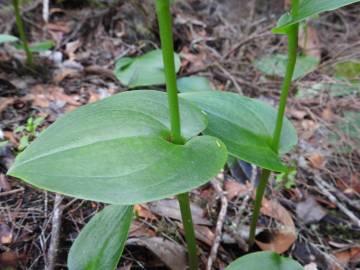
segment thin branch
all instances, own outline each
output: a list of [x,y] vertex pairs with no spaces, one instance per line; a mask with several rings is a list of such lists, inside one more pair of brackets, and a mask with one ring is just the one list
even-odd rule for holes
[[360,227],[360,219],[349,209],[343,204],[332,194],[328,191],[323,183],[322,184],[323,180],[320,177],[316,176],[315,177],[315,183],[319,188],[320,189],[322,194],[326,196],[332,203],[336,204],[336,205],[343,213],[349,217],[356,226]]
[[215,236],[213,244],[211,250],[206,269],[211,270],[212,268],[213,263],[216,259],[221,239],[223,226],[227,211],[228,205],[228,201],[226,196],[222,188],[218,179],[214,179],[211,183],[214,188],[220,197],[221,201],[221,207],[218,218],[215,231]]
[[63,198],[60,194],[56,194],[54,204],[54,209],[53,213],[52,222],[51,239],[48,253],[46,266],[45,270],[53,270],[55,269],[56,259],[58,251],[60,234],[61,224],[63,209],[61,205]]

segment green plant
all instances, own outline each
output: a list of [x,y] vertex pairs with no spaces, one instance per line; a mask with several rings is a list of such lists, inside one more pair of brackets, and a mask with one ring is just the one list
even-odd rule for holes
[[5,43],[15,42],[18,41],[18,38],[14,36],[5,34],[0,34],[0,44]]
[[25,125],[18,126],[14,131],[15,133],[19,133],[22,135],[21,136],[18,147],[19,151],[23,151],[30,143],[30,141],[34,140],[38,135],[37,128],[41,125],[44,120],[44,117],[37,117],[35,118],[29,117]]
[[[177,94],[177,58],[174,54],[169,0],[155,0],[159,22],[163,61],[159,62],[160,50],[153,53],[150,61],[146,56],[149,66],[145,68],[130,58],[121,59],[116,68],[120,80],[131,88],[140,86],[166,83],[167,93],[153,90],[137,90],[121,93],[95,103],[84,106],[59,119],[39,136],[27,149],[18,156],[13,166],[9,169],[8,174],[21,179],[37,187],[79,198],[112,204],[94,216],[81,232],[71,248],[68,260],[69,269],[114,269],[121,255],[132,217],[132,205],[176,195],[179,201],[188,246],[189,264],[191,270],[198,268],[195,238],[190,209],[188,191],[206,183],[220,171],[226,163],[228,155],[253,163],[263,168],[260,185],[258,186],[251,230],[255,228],[264,191],[271,171],[287,173],[291,170],[282,161],[282,155],[290,151],[297,142],[296,130],[284,116],[286,101],[296,62],[298,21],[291,21],[299,16],[299,1],[293,0],[291,17],[277,27],[277,31],[287,33],[289,40],[289,57],[278,112],[266,103],[235,94],[216,91],[200,91],[185,84],[184,93]],[[267,269],[281,269],[279,264],[300,266],[293,262],[270,253],[259,253],[240,258],[238,262],[230,265],[229,269],[245,269],[240,265],[263,259],[269,261]],[[155,71],[155,81],[143,72]],[[94,237],[99,246],[92,245]],[[255,238],[252,230],[250,242]],[[128,77],[122,72],[128,72]],[[302,4],[310,2],[305,0]]]
[[295,178],[297,171],[295,170],[292,171],[278,174],[275,179],[276,183],[277,184],[276,189],[278,189],[282,187],[285,187],[286,189],[290,189],[297,185],[295,183]]
[[[140,87],[152,85],[163,85],[165,82],[164,65],[162,57],[162,50],[154,50],[138,57],[132,57],[134,58],[126,57],[120,58],[116,63],[114,73],[118,80],[124,85],[128,86],[129,89],[137,87]],[[180,59],[179,55],[175,54],[175,67],[176,73],[180,68]]]
[[[12,0],[15,15],[16,23],[21,42],[20,44],[15,44],[15,48],[20,50],[24,50],[27,58],[26,61],[27,65],[31,68],[33,65],[33,57],[32,52],[41,52],[46,51],[50,49],[54,46],[54,41],[45,41],[32,44],[29,45],[26,37],[24,25],[22,19],[21,20],[20,5],[19,0]],[[13,43],[18,42],[18,38],[14,36],[6,34],[0,34],[0,44],[5,43]]]
[[[279,19],[277,26],[273,30],[274,33],[282,34],[286,34],[288,38],[288,57],[286,70],[282,87],[276,123],[270,146],[275,153],[279,152],[279,146],[282,132],[284,115],[289,91],[294,73],[297,58],[298,38],[299,23],[310,17],[325,11],[333,10],[338,8],[359,1],[351,0],[336,0],[332,1],[322,0],[318,1],[310,0],[291,0],[291,12],[284,15]],[[256,197],[254,205],[253,217],[251,222],[249,240],[250,245],[254,244],[256,226],[260,211],[261,204],[271,171],[267,168],[262,171],[259,185],[256,192]]]
[[261,269],[272,270],[303,270],[303,268],[300,264],[295,261],[291,259],[280,256],[276,253],[267,251],[265,252],[257,252],[246,255],[241,257],[230,264],[225,270],[257,270]]
[[33,57],[28,45],[28,42],[26,37],[25,30],[23,22],[21,18],[19,3],[19,0],[13,0],[13,5],[15,14],[16,22],[17,27],[22,44],[23,47],[27,57],[27,63],[31,68],[33,64]]
[[190,92],[207,91],[211,91],[213,90],[213,86],[212,86],[210,81],[207,78],[199,76],[190,76],[188,77],[184,77],[177,80],[177,87],[179,92],[183,93]]

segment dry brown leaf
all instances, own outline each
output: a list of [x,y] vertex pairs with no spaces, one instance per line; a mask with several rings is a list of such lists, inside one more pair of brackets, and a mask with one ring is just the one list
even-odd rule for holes
[[9,97],[11,98],[5,97],[7,98],[1,97],[0,98],[0,113],[5,109],[11,104],[14,102],[14,98],[13,98]]
[[246,195],[251,193],[251,186],[247,186],[238,182],[234,180],[226,180],[224,183],[224,188],[226,192],[226,195],[229,201],[236,197],[242,197]]
[[61,32],[65,34],[69,33],[71,30],[69,26],[66,22],[59,22],[55,23],[47,23],[45,27],[50,31]]
[[14,266],[12,267],[16,267],[19,262],[20,261],[25,259],[26,258],[25,254],[17,254],[16,252],[12,251],[6,251],[2,253],[0,253],[0,266],[9,267]]
[[318,270],[317,265],[317,264],[313,262],[304,266],[304,270]]
[[133,265],[133,264],[131,261],[130,263],[126,265],[119,268],[119,270],[131,270]]
[[333,112],[332,111],[330,107],[328,107],[324,109],[321,115],[321,118],[324,120],[329,122],[333,120],[334,118]]
[[3,244],[10,244],[12,241],[12,230],[6,224],[2,223],[0,223],[0,243]]
[[[181,221],[181,217],[180,208],[177,200],[173,199],[165,199],[167,200],[162,200],[149,203],[148,203],[150,211],[155,214],[161,216],[172,218]],[[206,220],[205,215],[203,209],[198,206],[194,204],[191,204],[191,210],[193,218],[193,222],[194,224],[203,225],[211,225],[211,223],[207,218]]]
[[187,68],[187,71],[190,72],[195,71],[204,67],[209,59],[207,53],[206,55],[205,51],[200,49],[198,54],[195,54],[191,53],[187,47],[184,47],[181,52],[181,55],[183,59],[182,64],[182,68]]
[[62,68],[64,69],[59,70],[55,75],[54,79],[53,79],[56,84],[58,84],[64,80],[65,78],[70,77],[77,77],[75,76],[79,75],[79,71],[74,69],[66,68]]
[[195,225],[195,232],[196,238],[211,247],[213,245],[215,237],[215,235],[211,230],[209,227],[205,226]]
[[140,238],[135,238],[127,240],[127,244],[141,246],[146,247],[150,251],[156,255],[164,264],[172,270],[183,270],[187,268],[186,255],[185,251],[183,247],[177,243],[160,237],[142,237]]
[[[198,225],[194,225],[196,239],[201,241],[206,244],[210,247],[212,246],[215,238],[215,234],[213,232],[209,227],[205,226]],[[181,230],[182,234],[184,234],[184,229],[182,224],[181,223],[177,223],[177,224]]]
[[[342,251],[335,252],[334,255],[339,263],[345,268],[351,263],[353,263],[355,264],[360,262],[360,247],[352,247],[352,248]],[[334,265],[333,268],[335,270],[340,270],[342,269],[338,266]]]
[[65,51],[67,54],[69,58],[69,60],[75,60],[76,58],[76,56],[75,52],[80,48],[82,44],[80,40],[76,40],[72,42],[68,42],[66,45]]
[[47,85],[40,85],[40,84],[35,86],[31,89],[29,94],[24,98],[24,100],[28,100],[32,102],[33,106],[39,107],[42,108],[47,108],[50,106],[50,102],[62,101],[66,104],[78,107],[82,104],[76,100],[77,96],[71,96],[67,95],[63,92],[63,88],[57,86]]
[[154,237],[156,236],[156,232],[150,228],[144,223],[134,220],[131,224],[129,231],[129,238],[136,237]]
[[9,141],[13,144],[17,145],[18,143],[17,139],[15,137],[13,132],[9,131],[5,131],[3,132],[4,134],[4,138]]
[[312,137],[313,136],[315,131],[318,127],[318,124],[312,120],[307,119],[303,119],[305,120],[301,121],[301,126],[303,130],[302,135],[302,136],[304,139],[308,139]]
[[313,153],[309,158],[310,165],[314,168],[317,169],[322,169],[324,168],[326,164],[326,160],[324,156],[319,153]]
[[317,202],[314,197],[308,195],[304,201],[300,202],[296,205],[296,213],[299,218],[306,224],[319,221],[324,217],[326,216],[326,212]]
[[11,186],[6,176],[7,175],[5,175],[1,173],[0,174],[0,190],[5,191],[9,191],[11,190]]
[[152,220],[150,221],[158,220],[156,216],[153,214],[151,212],[147,206],[145,205],[138,204],[134,205],[134,210],[137,216],[144,218],[146,220]]
[[307,25],[306,30],[306,34],[303,27],[300,28],[299,35],[299,39],[298,44],[300,48],[302,48],[305,55],[314,57],[315,58],[320,60],[321,56],[321,54],[320,41],[315,28],[310,25]]
[[303,120],[304,118],[307,114],[307,112],[305,111],[293,109],[290,109],[289,111],[289,115],[294,118],[298,120]]
[[289,213],[282,205],[275,201],[267,200],[264,198],[262,202],[262,206],[261,211],[262,214],[273,218],[280,222],[282,224],[278,230],[274,234],[272,239],[270,243],[266,243],[256,240],[257,245],[263,250],[270,250],[278,253],[282,253],[288,250],[292,244],[296,241],[297,236],[295,226],[291,216]]
[[284,7],[286,10],[290,8],[291,6],[291,0],[284,0]]

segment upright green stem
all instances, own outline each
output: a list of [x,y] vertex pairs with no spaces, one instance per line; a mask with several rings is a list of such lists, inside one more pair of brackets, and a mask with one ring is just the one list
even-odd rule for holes
[[[298,32],[299,24],[295,24],[290,27],[287,34],[288,38],[288,60],[287,67],[283,83],[281,89],[281,93],[277,116],[275,129],[274,130],[271,147],[277,154],[279,152],[279,148],[284,117],[287,101],[288,95],[292,80],[295,68],[297,56],[298,40]],[[250,228],[249,241],[250,246],[254,244],[255,238],[256,225],[259,217],[262,200],[271,172],[270,170],[264,169],[261,174],[259,186],[257,187],[256,194],[256,199],[255,199],[253,216]],[[291,15],[296,16],[298,12],[299,6],[299,0],[292,0],[292,6]]]
[[[176,144],[184,144],[183,140],[181,136],[181,130],[179,108],[176,80],[176,76],[174,58],[174,53],[172,33],[172,19],[170,11],[170,4],[169,0],[156,0],[156,7],[158,20],[159,24],[164,66],[165,70],[166,82],[168,97],[169,109],[171,124],[171,141]],[[188,249],[189,259],[189,270],[198,270],[198,263],[195,234],[191,214],[189,197],[188,193],[184,193],[177,196],[179,202]]]
[[19,5],[19,0],[13,0],[13,4],[15,15],[17,28],[19,33],[20,39],[22,43],[24,50],[26,54],[27,58],[26,62],[29,67],[32,67],[33,63],[33,59],[32,54],[29,48],[25,33],[23,21],[22,22]]
[[249,244],[251,247],[254,243],[255,239],[256,227],[258,219],[260,214],[260,210],[262,202],[262,200],[271,172],[270,170],[264,169],[263,169],[262,173],[261,171],[260,181],[256,191],[256,198],[255,198],[253,214],[251,223],[250,227],[249,240]]
[[[282,85],[277,117],[275,129],[273,135],[272,145],[272,149],[276,152],[278,152],[281,136],[284,115],[287,102],[288,95],[292,80],[293,75],[295,68],[297,56],[298,40],[298,34],[299,24],[295,24],[289,28],[287,36],[288,36],[288,60],[286,72],[284,80]],[[292,14],[294,17],[298,10],[298,0],[292,2]]]
[[189,196],[188,193],[182,193],[184,194],[179,194],[177,197],[179,202],[185,234],[185,237],[187,242],[189,258],[189,269],[193,270],[197,270],[198,268],[198,261],[196,244],[196,240],[192,218],[190,206]]
[[178,144],[182,144],[183,142],[181,135],[180,119],[177,90],[176,79],[176,75],[174,59],[174,51],[172,33],[172,19],[170,11],[170,5],[169,0],[156,0],[156,4],[157,14],[159,24],[162,49],[165,72],[167,90],[170,114],[171,124],[171,136],[172,142]]

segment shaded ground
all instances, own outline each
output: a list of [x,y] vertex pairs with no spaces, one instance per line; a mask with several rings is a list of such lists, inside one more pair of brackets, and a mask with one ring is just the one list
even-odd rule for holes
[[[117,58],[127,55],[138,55],[159,46],[157,26],[152,7],[139,1],[121,2],[110,6],[105,1],[90,5],[79,5],[77,1],[68,1],[52,6],[50,22],[46,25],[41,18],[41,4],[35,0],[30,6],[26,6],[24,16],[30,41],[53,39],[57,44],[51,54],[43,54],[37,59],[39,67],[35,74],[23,67],[24,55],[9,45],[0,47],[0,135],[10,142],[0,153],[0,269],[43,269],[46,262],[51,236],[54,194],[37,190],[5,175],[19,149],[20,140],[27,132],[15,132],[19,126],[25,125],[29,118],[45,117],[45,121],[38,127],[39,132],[61,115],[78,107],[127,89],[113,77],[112,70]],[[359,4],[332,13],[328,13],[309,23],[311,29],[305,43],[316,44],[309,53],[305,48],[302,52],[322,58],[315,70],[296,81],[291,93],[287,114],[297,128],[300,144],[286,159],[298,165],[296,175],[278,181],[272,179],[259,223],[258,245],[251,250],[271,248],[292,256],[304,265],[314,264],[318,269],[355,269],[360,260],[360,201],[359,126],[356,119],[360,107],[359,88],[351,93],[332,89],[329,84],[334,82],[334,66],[341,61],[360,59],[360,33]],[[283,9],[283,3],[272,4],[268,1],[242,1],[203,1],[178,1],[174,7],[175,48],[182,56],[181,76],[194,74],[207,76],[218,90],[237,92],[264,100],[274,105],[278,103],[281,79],[264,75],[254,68],[253,61],[263,56],[286,52],[285,38],[270,33]],[[192,191],[192,200],[197,210],[195,219],[200,249],[200,260],[206,265],[213,242],[218,215],[225,199],[228,203],[220,245],[213,269],[221,269],[237,257],[247,252],[246,240],[252,205],[252,185],[247,183],[256,181],[256,170],[247,164],[237,162],[213,183]],[[175,214],[176,204],[172,201],[165,201],[135,207],[138,215],[130,233],[130,239],[118,269],[166,269],[166,263],[172,269],[184,269],[181,259],[184,243],[181,226]],[[64,198],[61,204],[63,211],[57,269],[65,269],[68,250],[79,231],[103,205],[97,203]],[[0,32],[17,33],[11,10],[2,10],[0,14]],[[160,238],[166,248],[156,255],[150,252]],[[284,229],[295,226],[298,234],[296,239],[286,233]],[[174,261],[168,250],[177,251],[181,261]],[[217,184],[227,192],[226,196],[214,188]],[[321,82],[321,88],[312,89]]]

